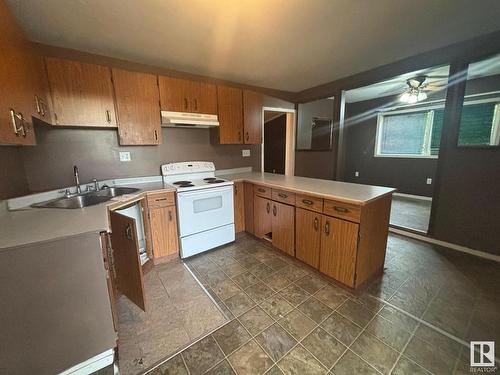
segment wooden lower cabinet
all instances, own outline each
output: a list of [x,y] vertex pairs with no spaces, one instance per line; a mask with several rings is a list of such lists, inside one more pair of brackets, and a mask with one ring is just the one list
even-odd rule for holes
[[358,240],[359,224],[340,219],[322,215],[322,228],[320,252],[319,271],[350,287],[355,287],[356,256],[357,254]]
[[295,256],[295,207],[281,203],[272,201],[272,223],[271,227],[272,233],[272,245],[292,256]]
[[254,198],[254,210],[253,214],[254,218],[254,235],[260,238],[264,238],[268,234],[272,232],[272,218],[271,211],[272,201],[268,199],[255,195]]
[[234,182],[234,212],[235,232],[237,233],[241,232],[245,230],[245,199],[244,182]]
[[295,235],[295,254],[296,258],[317,269],[319,268],[319,262],[321,239],[321,225],[322,215],[318,213],[300,208],[296,208],[295,223],[296,230]]
[[245,230],[250,233],[254,234],[254,190],[253,184],[244,181],[244,208]]
[[167,207],[153,208],[149,208],[149,217],[152,242],[153,257],[155,259],[177,254],[179,250],[177,228],[176,207],[172,205]]

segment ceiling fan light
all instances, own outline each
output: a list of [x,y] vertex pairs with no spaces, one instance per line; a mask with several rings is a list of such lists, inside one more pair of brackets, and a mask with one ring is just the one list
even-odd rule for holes
[[400,101],[406,103],[408,103],[409,102],[410,94],[411,93],[405,92],[400,96]]
[[408,99],[407,102],[409,104],[414,104],[418,102],[418,95],[413,93],[411,94],[410,94]]
[[426,92],[420,91],[417,96],[417,101],[423,101],[423,100],[427,99],[427,94],[425,93]]

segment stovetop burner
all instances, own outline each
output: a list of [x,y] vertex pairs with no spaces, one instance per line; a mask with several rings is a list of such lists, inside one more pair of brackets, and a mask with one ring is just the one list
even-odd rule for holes
[[204,178],[203,180],[207,182],[213,181],[217,179],[218,178],[212,177],[208,177],[210,178]]
[[192,181],[177,181],[172,183],[175,185],[177,185],[181,186],[186,185],[193,186],[191,182]]
[[208,181],[205,181],[210,184],[215,183],[220,183],[225,182],[225,180],[217,179],[214,178],[212,181],[212,179]]

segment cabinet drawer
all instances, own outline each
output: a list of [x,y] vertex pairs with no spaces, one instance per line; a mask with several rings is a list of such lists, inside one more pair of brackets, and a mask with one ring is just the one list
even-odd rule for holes
[[163,193],[155,193],[147,194],[147,200],[149,209],[150,208],[159,208],[164,207],[171,206],[175,204],[175,199],[174,192],[167,192]]
[[324,205],[323,212],[327,215],[336,217],[352,221],[359,223],[360,219],[360,215],[361,207],[351,204],[340,202],[339,201],[325,200]]
[[321,198],[314,197],[310,196],[297,194],[296,197],[296,207],[299,207],[307,209],[318,212],[322,212],[323,206],[323,199]]
[[263,187],[265,186],[254,185],[254,193],[257,195],[262,197],[271,199],[272,195],[272,193],[271,188]]
[[291,205],[295,205],[295,193],[292,193],[287,191],[272,189],[272,200],[282,202]]

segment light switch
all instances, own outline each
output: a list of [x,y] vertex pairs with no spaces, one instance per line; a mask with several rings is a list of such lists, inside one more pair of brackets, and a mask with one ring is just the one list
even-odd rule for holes
[[126,162],[131,161],[131,153],[128,151],[120,151],[119,154],[119,160],[122,162]]
[[427,178],[426,183],[426,184],[431,185],[432,183],[432,178]]
[[359,177],[359,171],[355,171],[355,177]]
[[250,155],[250,151],[249,149],[245,149],[243,150],[242,151],[242,156],[245,157],[250,157],[251,153]]

